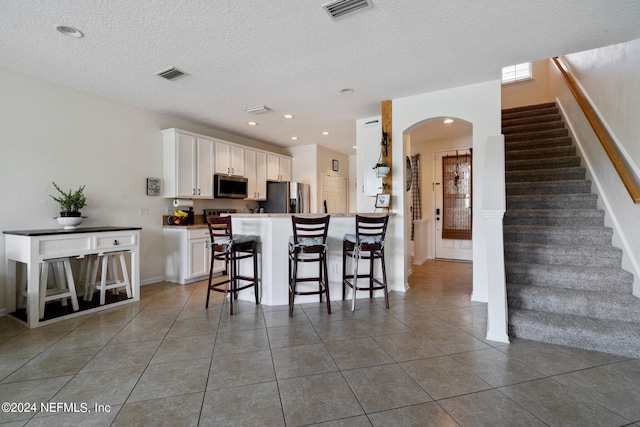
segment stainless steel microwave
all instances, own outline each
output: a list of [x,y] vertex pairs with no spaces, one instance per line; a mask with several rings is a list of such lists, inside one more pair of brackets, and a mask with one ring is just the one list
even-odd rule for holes
[[243,199],[247,197],[247,190],[248,182],[247,178],[234,176],[214,174],[214,198],[224,198]]

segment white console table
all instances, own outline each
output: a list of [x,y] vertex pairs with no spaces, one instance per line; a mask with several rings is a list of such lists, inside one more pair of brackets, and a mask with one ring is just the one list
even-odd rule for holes
[[[26,263],[27,299],[26,311],[27,317],[26,324],[30,329],[67,318],[81,315],[91,312],[139,300],[140,277],[139,258],[140,227],[86,227],[73,230],[52,229],[48,230],[32,230],[4,231],[5,236],[7,272],[6,298],[7,310],[10,314],[16,311],[17,280],[17,263]],[[101,254],[108,251],[129,251],[131,255],[129,272],[132,290],[132,298],[115,303],[80,311],[50,320],[40,321],[39,316],[39,277],[40,265],[43,260],[62,257],[81,257],[92,254]]]

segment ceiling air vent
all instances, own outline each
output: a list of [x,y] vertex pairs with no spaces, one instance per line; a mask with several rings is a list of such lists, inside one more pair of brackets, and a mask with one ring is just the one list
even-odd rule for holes
[[248,113],[258,114],[263,113],[270,111],[270,109],[264,105],[258,105],[260,106],[251,107],[243,109]]
[[172,80],[181,76],[185,74],[184,72],[174,67],[172,67],[168,69],[157,73],[155,74],[157,75],[164,78],[168,80]]
[[327,12],[333,20],[336,20],[354,12],[364,9],[372,7],[372,4],[370,0],[337,0],[321,5]]

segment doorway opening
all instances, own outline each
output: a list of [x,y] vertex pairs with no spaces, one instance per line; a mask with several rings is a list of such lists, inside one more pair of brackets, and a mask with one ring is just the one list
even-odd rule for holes
[[[413,239],[409,248],[412,255],[414,264],[421,264],[430,259],[445,259],[465,261],[473,261],[471,228],[473,199],[472,187],[473,165],[472,155],[473,137],[473,125],[459,118],[435,117],[417,123],[405,132],[406,152],[409,158],[418,157],[420,194],[416,197],[410,188],[405,198],[407,217],[412,219],[413,231]],[[416,211],[421,215],[416,218]]]

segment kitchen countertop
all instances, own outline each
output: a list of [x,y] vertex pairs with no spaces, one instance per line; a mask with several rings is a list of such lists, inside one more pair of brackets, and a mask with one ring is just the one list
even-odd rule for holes
[[[288,218],[295,215],[302,217],[317,217],[327,215],[323,213],[301,213],[303,214],[279,213],[231,213],[223,215],[229,215],[238,218],[254,218],[258,219],[271,218]],[[208,225],[205,223],[199,223],[188,225],[170,225],[166,223],[162,225],[164,229],[184,229],[188,230],[195,229],[207,229]],[[331,217],[355,217],[356,213],[330,213]],[[395,213],[360,213],[360,215],[369,216],[385,216],[383,215],[395,216]]]
[[267,218],[271,217],[273,218],[297,216],[304,217],[316,217],[328,215],[332,217],[355,217],[356,215],[371,216],[386,216],[384,215],[394,216],[396,213],[332,213],[328,214],[320,213],[265,213],[260,214],[242,213],[237,213],[233,214],[229,214],[233,217],[244,218],[249,218],[253,217],[260,218]]
[[141,230],[141,227],[132,227],[110,226],[105,226],[101,227],[81,227],[74,229],[49,229],[27,230],[3,231],[3,234],[17,235],[22,236],[43,236],[48,235],[71,234],[83,233],[106,232],[114,231],[137,230]]

